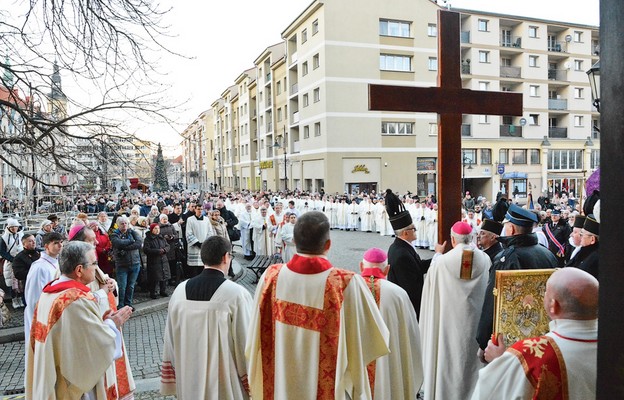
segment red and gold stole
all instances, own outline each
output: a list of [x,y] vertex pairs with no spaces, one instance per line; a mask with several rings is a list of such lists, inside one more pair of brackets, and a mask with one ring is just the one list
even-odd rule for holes
[[[354,275],[354,272],[337,269],[331,269],[326,281],[324,296],[324,303],[323,310],[282,300],[276,299],[276,286],[279,273],[284,264],[277,264],[268,268],[265,274],[265,282],[259,305],[261,330],[261,349],[263,369],[263,388],[264,398],[269,399],[274,398],[275,367],[275,321],[282,323],[320,332],[319,367],[318,372],[317,399],[334,399],[338,345],[340,326],[340,312],[344,298],[343,292]],[[328,260],[320,257],[314,257],[308,258],[295,255],[286,267],[300,274],[313,274],[322,272],[332,267]]]
[[565,363],[559,348],[553,339],[548,336],[543,336],[519,341],[511,346],[508,350],[517,357],[521,364],[529,381],[534,389],[534,400],[544,399],[553,400],[566,400],[569,398],[568,393],[568,383]]
[[[374,298],[378,308],[379,308],[380,304],[380,279],[385,279],[385,276],[382,271],[378,268],[365,268],[361,274],[370,290]],[[370,385],[371,389],[371,393],[374,399],[374,388],[375,378],[376,364],[376,360],[374,360],[367,365],[367,371]]]

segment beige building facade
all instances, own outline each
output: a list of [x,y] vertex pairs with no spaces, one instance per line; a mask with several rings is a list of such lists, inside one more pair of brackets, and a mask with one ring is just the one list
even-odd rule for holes
[[[425,195],[437,192],[437,147],[437,118],[435,114],[368,111],[368,85],[373,83],[408,86],[435,86],[437,76],[437,4],[428,0],[382,2],[345,0],[341,1],[314,1],[282,31],[283,42],[267,47],[254,61],[254,67],[242,73],[212,106],[213,134],[208,158],[215,160],[211,171],[226,190],[293,189],[333,192],[381,191],[387,188]],[[522,117],[464,115],[462,128],[463,176],[463,189],[492,198],[500,191],[518,193],[518,197],[565,190],[579,197],[585,179],[599,166],[599,137],[598,114],[591,104],[591,95],[586,72],[597,59],[598,27],[587,26],[457,9],[461,16],[461,57],[463,86],[475,90],[523,92],[524,111]]]

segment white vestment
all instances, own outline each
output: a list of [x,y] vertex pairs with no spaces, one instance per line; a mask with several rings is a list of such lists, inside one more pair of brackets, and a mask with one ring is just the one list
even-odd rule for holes
[[[285,265],[280,264],[269,267],[262,276],[256,290],[252,320],[246,350],[246,354],[249,364],[249,381],[253,400],[262,400],[267,392],[272,393],[270,398],[303,400],[322,399],[371,399],[371,394],[366,366],[373,360],[388,353],[388,331],[370,293],[361,277],[351,272],[332,268],[316,273],[296,273]],[[268,314],[261,309],[269,300],[274,311],[285,308],[282,318],[290,318],[291,322],[271,321],[272,312]],[[332,326],[338,317],[337,337],[323,337],[323,327]],[[339,291],[344,299],[341,304],[326,300]],[[263,358],[262,350],[265,345],[273,346],[273,350]],[[319,376],[319,369],[327,365],[328,360],[333,360],[323,376]],[[308,257],[298,255],[291,262],[295,264]],[[273,329],[262,329],[266,317]],[[337,282],[347,282],[345,288],[341,291]],[[276,285],[266,285],[267,278]],[[336,360],[332,359],[328,354],[335,354]],[[267,374],[275,379],[265,379]],[[274,335],[273,341],[269,335]]]
[[279,242],[281,242],[282,252],[282,260],[287,263],[296,253],[296,246],[294,240],[294,224],[288,223],[281,227],[280,231]]
[[426,221],[427,227],[426,232],[430,250],[435,250],[435,246],[438,242],[438,210],[430,209],[426,214],[425,219],[426,217]]
[[251,255],[251,229],[252,213],[245,210],[238,216],[239,222],[238,226],[241,232],[241,244],[243,249],[243,253],[246,257]]
[[[373,279],[380,293],[373,293],[379,300],[379,310],[389,330],[390,336],[389,344],[390,354],[378,358],[375,363],[374,399],[396,399],[415,400],[417,396],[423,381],[423,371],[420,335],[417,317],[413,306],[406,291],[397,285],[384,279]],[[362,274],[369,289],[371,285],[365,269]]]
[[241,286],[227,280],[219,286],[210,301],[193,301],[186,298],[186,281],[177,286],[169,303],[162,360],[161,393],[165,395],[176,395],[178,399],[209,399],[213,400],[228,399],[249,399],[242,382],[246,379],[247,371],[245,357],[245,346],[252,307],[252,298],[248,291]]
[[347,228],[348,220],[348,204],[345,203],[347,202],[339,202],[341,203],[337,203],[336,207],[337,213],[336,228],[343,230],[343,229]]
[[425,208],[417,204],[415,213],[416,217],[413,219],[413,223],[416,228],[416,237],[417,237],[415,245],[418,247],[428,247],[429,244],[426,231]]
[[347,229],[357,230],[359,221],[358,222],[359,215],[359,211],[358,204],[354,201],[352,201],[352,203],[348,205],[347,210],[348,217],[347,220]]
[[[491,261],[488,255],[470,245],[458,245],[447,253],[433,258],[424,282],[419,321],[423,353],[423,365],[425,373],[424,387],[425,399],[429,400],[464,399],[469,398],[476,384],[479,370],[482,366],[477,356],[478,344],[475,338],[488,280]],[[465,248],[473,251],[471,279],[460,279],[462,253]]]
[[[555,320],[550,322],[550,332],[545,335],[552,338],[558,347],[565,362],[565,374],[567,378],[567,384],[568,400],[584,400],[596,398],[597,357],[597,337],[598,325],[597,320]],[[534,398],[535,389],[531,384],[518,357],[508,350],[501,356],[480,371],[478,383],[473,394],[472,400],[500,399],[511,400],[529,400]]]
[[33,262],[28,272],[24,292],[26,303],[27,304],[24,311],[24,336],[27,341],[30,336],[30,330],[35,308],[44,288],[47,284],[60,276],[59,264],[57,259],[50,257],[47,253],[42,252],[39,259]]
[[367,199],[366,199],[359,204],[359,210],[361,222],[361,231],[365,231],[369,232],[374,230],[375,221],[374,214],[374,205]]
[[268,255],[272,255],[273,243],[271,236],[270,224],[269,217],[262,217],[262,215],[258,214],[252,220],[251,224],[254,248],[255,254],[263,256]]
[[201,260],[201,249],[193,244],[198,243],[202,243],[210,237],[215,235],[209,216],[205,216],[199,221],[195,215],[188,217],[186,224],[186,238],[188,246],[187,264],[190,266],[203,266],[203,262]]

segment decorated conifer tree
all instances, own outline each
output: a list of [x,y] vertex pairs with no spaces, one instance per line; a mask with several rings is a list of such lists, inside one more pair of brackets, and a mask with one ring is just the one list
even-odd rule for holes
[[168,178],[167,180],[166,169],[162,149],[159,142],[158,148],[154,174],[154,181],[153,189],[156,191],[164,191],[169,189]]

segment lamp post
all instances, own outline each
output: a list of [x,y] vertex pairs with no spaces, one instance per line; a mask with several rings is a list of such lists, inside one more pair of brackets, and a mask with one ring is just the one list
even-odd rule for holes
[[472,159],[464,155],[463,157],[462,164],[462,198],[465,194],[466,189],[465,180],[466,180],[465,175],[466,166],[468,163],[468,170],[472,170],[473,169],[472,164]]
[[287,152],[285,140],[286,140],[285,135],[282,140],[283,142],[283,146],[280,146],[280,145],[277,140],[275,142],[273,146],[274,149],[282,148],[284,153],[284,188],[286,192],[287,190],[288,181],[287,174]]
[[[598,61],[585,73],[587,73],[590,86],[592,100],[592,104],[599,113],[600,111],[600,61]],[[598,128],[593,128],[598,130]]]

